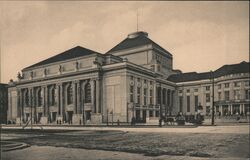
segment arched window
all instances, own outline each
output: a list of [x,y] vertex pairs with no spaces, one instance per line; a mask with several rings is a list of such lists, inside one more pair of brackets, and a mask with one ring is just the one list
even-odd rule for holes
[[73,103],[73,89],[71,83],[69,87],[68,85],[67,92],[67,103],[68,105]]
[[55,87],[54,89],[53,85],[49,91],[49,104],[50,106],[54,106],[55,104]]
[[91,103],[91,87],[90,83],[87,83],[85,87],[85,103]]
[[29,106],[29,95],[27,90],[25,93],[25,105],[28,106]]
[[41,106],[42,104],[42,93],[40,88],[38,91],[38,97],[37,95],[38,100],[37,98],[38,104],[38,106]]

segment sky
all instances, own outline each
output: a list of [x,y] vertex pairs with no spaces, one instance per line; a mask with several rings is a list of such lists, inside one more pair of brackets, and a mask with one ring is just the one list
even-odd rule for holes
[[139,30],[146,31],[151,39],[170,52],[173,56],[173,68],[182,70],[184,72],[203,72],[215,70],[225,64],[231,64],[238,63],[242,61],[249,61],[249,5],[247,1],[235,2],[237,1],[219,1],[211,2],[207,1],[203,2],[165,1],[156,2],[150,1],[127,1],[106,2],[88,1],[14,1],[10,2],[4,1],[0,1],[0,52],[1,56],[0,63],[0,82],[4,83],[8,83],[10,79],[16,80],[17,73],[26,67],[79,45],[86,48],[102,53],[106,52],[127,37],[128,34],[137,30],[137,10],[138,12],[138,22]]

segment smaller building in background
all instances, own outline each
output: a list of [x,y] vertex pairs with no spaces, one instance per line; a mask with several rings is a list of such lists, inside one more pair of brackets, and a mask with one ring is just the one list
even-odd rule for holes
[[0,124],[6,124],[7,122],[7,114],[8,98],[8,93],[7,84],[4,84],[0,83]]
[[[221,67],[213,72],[196,73],[196,72],[183,73],[169,76],[168,80],[176,83],[177,87],[178,96],[177,97],[177,104],[176,108],[178,112],[181,112],[187,115],[193,115],[197,113],[198,106],[203,106],[203,112],[206,117],[210,117],[212,114],[212,104],[214,100],[215,115],[219,117],[238,116],[245,116],[250,115],[249,96],[250,92],[249,81],[249,62],[243,62],[236,64],[225,65]],[[214,78],[214,98],[212,95],[212,82],[212,78]]]

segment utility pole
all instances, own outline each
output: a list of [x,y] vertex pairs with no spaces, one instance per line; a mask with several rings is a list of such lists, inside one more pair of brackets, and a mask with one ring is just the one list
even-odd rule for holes
[[211,71],[212,85],[212,118],[211,125],[214,125],[214,75],[213,71]]

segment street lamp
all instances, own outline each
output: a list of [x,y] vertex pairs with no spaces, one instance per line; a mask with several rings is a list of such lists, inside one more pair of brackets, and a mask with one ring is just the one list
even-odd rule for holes
[[210,78],[212,79],[212,118],[211,125],[214,125],[214,73],[215,72],[211,71],[210,70],[211,76]]

